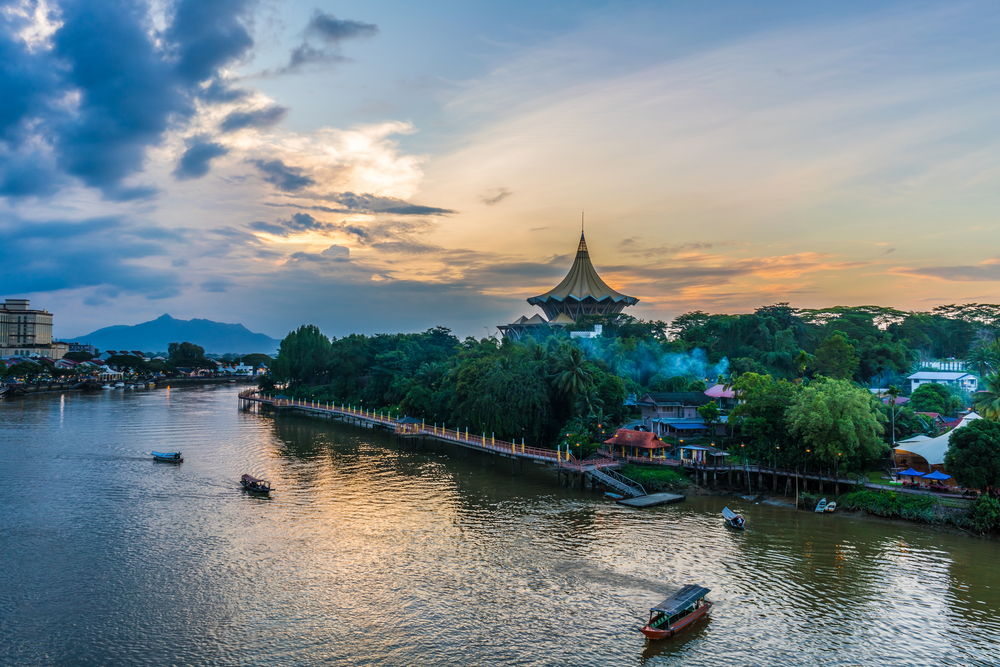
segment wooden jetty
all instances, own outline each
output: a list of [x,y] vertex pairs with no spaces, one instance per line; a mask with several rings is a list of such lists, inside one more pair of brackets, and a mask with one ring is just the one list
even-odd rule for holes
[[662,492],[633,498],[626,498],[616,501],[619,504],[631,507],[642,508],[682,502],[686,496]]
[[[567,483],[574,484],[578,482],[583,487],[589,478],[591,485],[608,484],[607,479],[628,479],[616,474],[611,475],[622,463],[611,458],[580,461],[569,452],[528,446],[523,442],[517,443],[498,440],[494,436],[447,429],[443,426],[400,420],[369,410],[351,406],[270,396],[253,389],[239,393],[240,409],[248,409],[252,406],[265,406],[279,411],[290,410],[337,419],[348,423],[391,431],[405,441],[414,439],[449,442],[469,450],[482,452],[484,457],[489,454],[495,458],[510,459],[513,472],[515,464],[523,466],[524,461],[555,465],[561,480],[565,474]],[[634,490],[630,494],[639,495],[640,491]],[[621,488],[619,480],[613,487]]]

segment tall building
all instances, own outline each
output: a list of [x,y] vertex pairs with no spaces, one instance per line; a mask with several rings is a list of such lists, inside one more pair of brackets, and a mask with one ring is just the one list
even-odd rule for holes
[[28,299],[8,299],[0,307],[0,356],[29,356],[35,354],[56,359],[61,358],[64,350],[53,346],[52,329],[53,315],[46,310],[32,310]]
[[565,326],[573,323],[580,317],[586,315],[610,315],[620,313],[625,307],[638,304],[639,298],[625,295],[609,287],[600,277],[591,261],[584,235],[582,231],[575,260],[566,277],[554,288],[543,294],[528,298],[527,302],[542,309],[548,321],[536,314],[530,318],[522,316],[517,321],[497,327],[505,337],[519,339],[533,328],[541,326]]

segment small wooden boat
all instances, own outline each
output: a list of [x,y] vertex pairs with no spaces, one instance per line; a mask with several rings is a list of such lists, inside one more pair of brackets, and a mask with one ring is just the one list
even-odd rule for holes
[[183,462],[182,454],[179,452],[166,453],[153,451],[152,455],[155,461],[178,463]]
[[745,526],[745,522],[744,518],[732,511],[728,507],[724,507],[722,514],[726,524],[730,527],[736,529],[743,529]]
[[825,512],[828,504],[826,498],[822,498],[818,503],[814,512],[821,513]]
[[621,500],[625,497],[621,494],[610,492],[605,492],[604,497],[609,499],[616,500]]
[[836,502],[828,502],[824,509],[824,512],[830,513],[835,511],[837,506]]
[[244,489],[251,492],[267,495],[271,492],[270,482],[255,478],[248,474],[244,474],[241,478],[240,482]]
[[639,630],[650,639],[659,640],[674,636],[678,632],[689,626],[708,612],[712,608],[712,603],[703,597],[711,590],[697,585],[687,585],[655,607],[651,608],[649,622]]

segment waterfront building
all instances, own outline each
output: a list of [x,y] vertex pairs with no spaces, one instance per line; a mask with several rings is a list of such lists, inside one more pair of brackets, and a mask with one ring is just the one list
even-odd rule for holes
[[68,350],[68,344],[54,342],[52,336],[52,327],[53,315],[46,310],[32,310],[28,299],[17,299],[7,298],[0,306],[0,356],[18,356],[23,357],[38,356],[59,360]]
[[[949,447],[950,434],[956,429],[965,427],[973,421],[981,418],[978,414],[971,412],[959,420],[950,430],[936,437],[930,438],[926,436],[919,435],[904,441],[897,442],[895,448],[895,458],[896,466],[901,469],[909,468],[928,473],[935,471],[947,473],[944,463],[944,459]],[[950,485],[955,484],[953,479],[943,483]]]
[[713,399],[701,392],[650,392],[643,395],[636,403],[640,409],[643,425],[658,436],[686,436],[707,433],[711,430],[697,412],[697,408],[708,403]]
[[517,340],[541,327],[563,327],[574,323],[583,315],[598,315],[605,316],[621,313],[624,308],[638,303],[638,298],[625,295],[613,289],[602,280],[592,263],[584,234],[582,232],[574,262],[566,276],[557,286],[541,295],[529,297],[526,302],[542,309],[547,320],[536,314],[530,318],[523,316],[514,322],[498,327],[503,336]]
[[911,383],[911,393],[917,389],[921,384],[933,383],[946,385],[960,389],[970,393],[975,392],[978,386],[978,378],[970,373],[958,372],[921,371],[911,375],[907,378]]

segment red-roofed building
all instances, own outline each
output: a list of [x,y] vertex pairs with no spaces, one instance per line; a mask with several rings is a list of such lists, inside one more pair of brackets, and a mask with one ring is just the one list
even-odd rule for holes
[[733,409],[736,405],[735,390],[728,388],[723,384],[717,384],[705,390],[705,395],[714,400],[721,409],[726,410]]
[[605,441],[612,454],[630,457],[649,458],[656,456],[665,456],[668,444],[658,439],[654,433],[646,431],[639,431],[628,429],[618,429],[614,436]]

